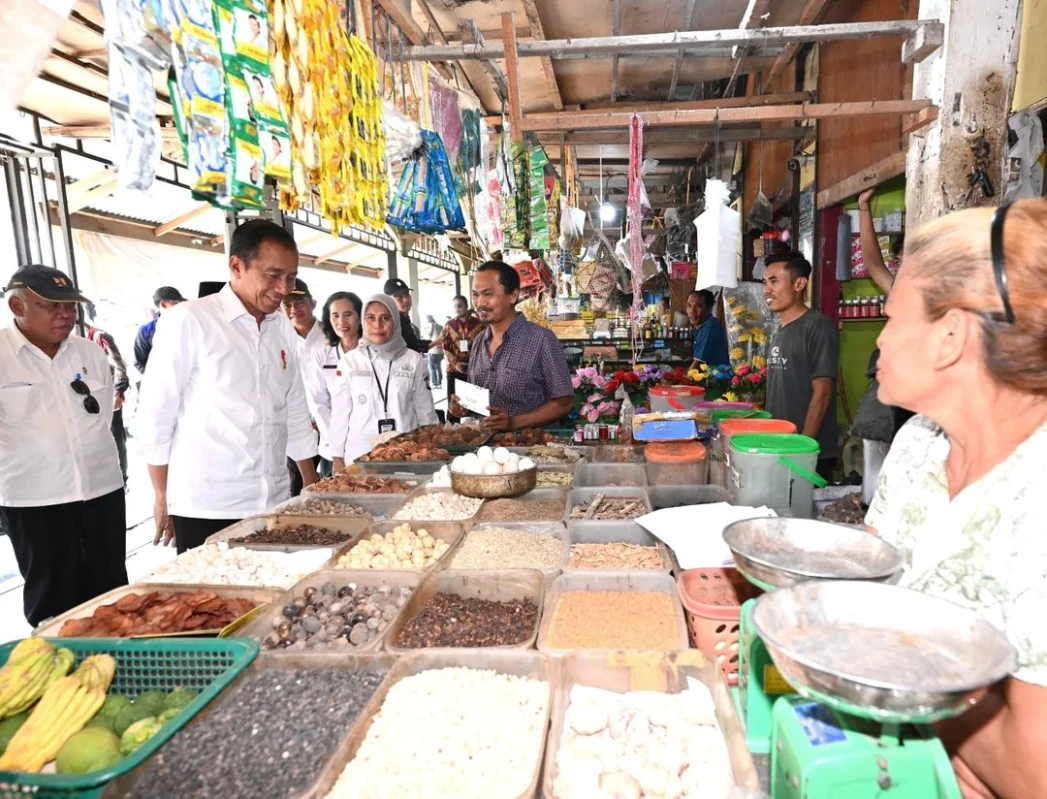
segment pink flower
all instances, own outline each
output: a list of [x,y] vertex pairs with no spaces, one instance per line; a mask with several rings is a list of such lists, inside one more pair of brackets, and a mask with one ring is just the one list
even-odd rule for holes
[[580,376],[577,375],[571,378],[572,387],[576,390],[580,388],[582,380]]
[[731,383],[732,387],[738,387],[740,384],[741,380],[738,376],[734,376],[731,380]]
[[606,384],[606,380],[603,376],[598,374],[593,378],[593,382],[596,387],[602,389]]
[[740,377],[743,377],[750,373],[751,368],[749,364],[742,364],[736,371],[735,369],[735,374]]
[[588,402],[581,407],[580,412],[582,415],[586,415],[593,410],[595,406],[589,402]]
[[762,381],[763,377],[758,373],[752,373],[748,378],[750,382],[754,385],[759,385]]
[[596,403],[600,402],[604,398],[602,394],[598,393],[593,393],[588,397],[587,402],[592,403]]
[[600,415],[597,409],[594,408],[587,413],[586,417],[590,423],[594,423],[598,420]]

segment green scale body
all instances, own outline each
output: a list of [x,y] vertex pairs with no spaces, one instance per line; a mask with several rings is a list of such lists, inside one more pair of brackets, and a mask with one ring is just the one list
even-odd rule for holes
[[756,599],[744,603],[741,610],[739,633],[739,659],[738,684],[734,694],[737,711],[744,724],[749,750],[754,754],[769,754],[772,728],[772,710],[775,700],[784,695],[794,695],[795,691],[786,683],[773,663],[763,642],[756,633],[752,624],[752,612]]

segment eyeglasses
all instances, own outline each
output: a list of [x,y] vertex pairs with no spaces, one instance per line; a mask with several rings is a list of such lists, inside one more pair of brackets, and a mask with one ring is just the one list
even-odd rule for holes
[[84,381],[78,377],[70,384],[75,393],[83,397],[83,406],[88,413],[93,415],[100,413],[100,407],[97,399],[93,397],[90,389]]
[[991,225],[991,254],[995,281],[1004,309],[1004,314],[1007,322],[1013,325],[1016,321],[1014,312],[1009,300],[1008,281],[1005,264],[1003,234],[1005,219],[1011,205],[1002,205],[994,214]]

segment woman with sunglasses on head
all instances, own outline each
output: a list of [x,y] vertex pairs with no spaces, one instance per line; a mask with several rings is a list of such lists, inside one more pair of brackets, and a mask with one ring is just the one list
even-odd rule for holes
[[879,395],[882,402],[907,408],[918,414],[901,429],[885,462],[866,526],[902,551],[908,564],[900,584],[972,608],[1003,630],[1018,653],[1016,670],[968,713],[938,724],[938,731],[949,750],[965,797],[1047,797],[1047,767],[1041,757],[1047,746],[1047,539],[1040,497],[1047,450],[1047,200],[1022,200],[1002,209],[971,209],[939,218],[907,237],[903,264],[887,303],[888,323],[879,338]]
[[384,294],[375,294],[364,305],[364,337],[357,348],[343,355],[338,365],[333,389],[329,444],[336,473],[371,449],[375,436],[404,433],[438,422],[435,410],[424,356],[408,348],[401,331],[401,316],[393,298]]
[[325,477],[332,475],[332,456],[328,441],[332,409],[332,389],[335,381],[338,364],[345,354],[356,349],[362,336],[362,302],[356,294],[349,292],[337,292],[329,297],[322,310],[320,327],[328,343],[317,348],[309,355],[310,362],[305,372],[305,389],[310,411],[319,432],[320,476]]

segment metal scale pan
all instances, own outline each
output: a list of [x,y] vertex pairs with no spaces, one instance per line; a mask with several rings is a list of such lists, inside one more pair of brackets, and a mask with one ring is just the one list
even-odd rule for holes
[[982,690],[1015,670],[1016,652],[1002,633],[972,610],[928,594],[874,582],[842,581],[811,581],[773,591],[757,599],[752,614],[753,625],[785,679],[800,693],[849,714],[886,723],[925,723],[960,714],[980,698]]
[[749,580],[764,590],[771,590],[817,579],[845,580],[888,581],[904,568],[904,559],[900,552],[882,539],[855,528],[810,520],[790,518],[755,518],[732,523],[724,529],[723,538],[733,554],[738,570]]

